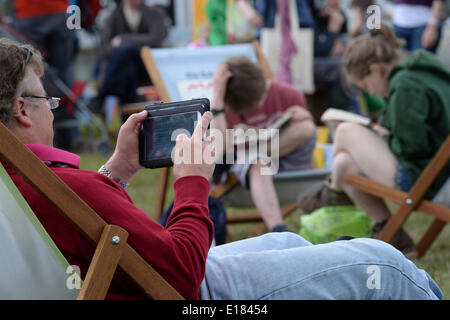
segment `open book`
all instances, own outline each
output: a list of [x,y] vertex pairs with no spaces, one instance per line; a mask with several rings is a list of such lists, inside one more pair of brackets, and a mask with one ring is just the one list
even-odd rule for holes
[[347,121],[361,124],[362,125],[370,127],[372,125],[372,121],[370,118],[366,117],[350,112],[338,109],[333,108],[329,108],[322,114],[321,119],[322,122],[337,121],[341,122],[343,121]]
[[264,141],[268,141],[273,138],[278,131],[270,129],[276,129],[281,130],[288,122],[292,117],[292,113],[286,113],[272,124],[265,129],[261,129],[250,127],[244,124],[242,124],[234,129],[243,129],[242,134],[236,135],[235,134],[234,145],[240,145],[257,141],[261,142]]

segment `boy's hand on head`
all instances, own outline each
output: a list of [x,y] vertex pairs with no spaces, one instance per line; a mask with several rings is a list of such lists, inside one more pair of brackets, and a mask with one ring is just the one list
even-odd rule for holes
[[224,107],[223,105],[226,89],[227,82],[232,75],[228,68],[228,67],[225,63],[221,63],[216,69],[213,78],[213,85],[214,95],[213,102],[214,102],[212,107],[215,109],[220,109]]

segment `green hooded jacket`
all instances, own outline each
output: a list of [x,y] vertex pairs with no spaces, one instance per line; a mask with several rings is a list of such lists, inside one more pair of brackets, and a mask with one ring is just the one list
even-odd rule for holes
[[[388,129],[390,133],[384,136],[391,150],[410,175],[413,183],[414,183],[450,133],[450,73],[436,56],[424,50],[418,50],[413,54],[395,65],[390,74],[389,87],[389,96],[386,107],[379,120],[380,125]],[[426,198],[430,199],[434,196],[450,175],[450,162],[445,167],[427,193]]]

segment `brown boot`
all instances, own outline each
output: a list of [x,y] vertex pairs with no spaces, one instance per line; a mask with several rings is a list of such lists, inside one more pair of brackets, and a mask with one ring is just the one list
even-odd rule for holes
[[300,197],[298,201],[298,207],[308,214],[317,209],[328,206],[349,205],[354,205],[351,199],[347,196],[345,192],[332,190],[330,186],[331,179],[329,177],[321,189],[320,189],[314,194],[305,195]]
[[[407,254],[415,250],[415,245],[413,241],[403,228],[400,228],[399,230],[390,243],[393,246],[400,251],[405,254]],[[388,221],[390,219],[386,219],[386,220],[377,223],[373,226],[372,231],[372,237],[374,238],[378,238],[378,236],[381,231],[384,227]]]

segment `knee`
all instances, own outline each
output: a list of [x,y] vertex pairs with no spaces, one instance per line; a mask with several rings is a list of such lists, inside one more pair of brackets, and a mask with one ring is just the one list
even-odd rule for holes
[[271,176],[267,175],[263,175],[262,173],[265,169],[269,168],[269,165],[260,159],[258,159],[255,163],[250,166],[249,172],[249,176],[251,180],[257,179],[260,180],[271,180],[272,178]]
[[295,123],[297,131],[305,141],[309,140],[313,138],[316,132],[316,127],[312,120],[305,120],[307,121],[302,121]]
[[349,153],[345,152],[342,151],[335,154],[332,161],[332,165],[334,169],[338,172],[344,172],[356,171],[352,169],[357,167],[353,159]]
[[357,132],[361,127],[360,125],[353,123],[349,122],[345,122],[340,124],[339,124],[336,130],[334,139],[336,144],[337,143],[342,143],[351,139],[355,137],[355,132]]

